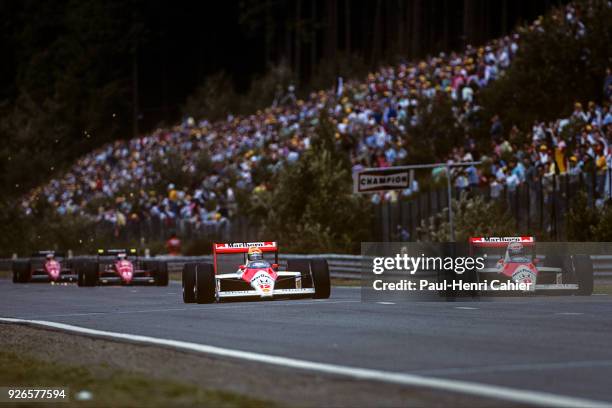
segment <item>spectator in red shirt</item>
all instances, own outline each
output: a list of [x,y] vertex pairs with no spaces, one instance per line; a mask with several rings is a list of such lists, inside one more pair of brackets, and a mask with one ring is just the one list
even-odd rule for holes
[[174,256],[179,256],[181,253],[181,242],[180,240],[175,233],[172,233],[169,238],[166,242],[166,247],[169,255]]

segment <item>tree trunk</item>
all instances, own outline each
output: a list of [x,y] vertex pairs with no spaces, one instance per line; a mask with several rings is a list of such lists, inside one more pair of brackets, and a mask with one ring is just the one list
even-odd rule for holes
[[412,30],[411,55],[414,57],[420,56],[421,50],[421,38],[422,8],[422,4],[421,0],[413,0],[412,7]]
[[327,4],[329,8],[327,14],[327,51],[326,53],[329,59],[335,60],[336,56],[337,48],[338,44],[337,43],[337,0],[328,0]]
[[373,31],[372,51],[371,55],[370,64],[371,66],[375,66],[380,53],[379,54],[381,43],[381,14],[382,2],[381,0],[377,0],[376,5],[376,9],[374,18]]
[[135,46],[133,53],[132,69],[133,105],[133,136],[134,138],[138,137],[139,133],[139,93],[138,86],[139,88],[138,79],[138,45]]
[[350,4],[351,0],[345,0],[345,45],[345,50],[347,54],[351,54],[351,30],[350,32],[351,24],[351,19]]
[[474,28],[474,20],[475,22],[474,13],[474,4],[475,0],[464,0],[463,17],[463,28],[464,46],[468,44],[472,44],[474,40],[473,36]]
[[317,43],[318,39],[316,26],[317,16],[317,0],[311,0],[311,14],[312,28],[310,50],[310,66],[311,71],[310,73],[311,77],[314,76],[316,65],[317,67]]
[[295,71],[296,80],[299,81],[301,76],[301,47],[302,33],[301,10],[301,0],[296,0],[295,3],[296,7],[295,12],[295,39],[294,37],[295,42],[294,46],[295,56],[294,60],[295,66],[294,73]]
[[265,11],[266,15],[265,26],[265,46],[264,44],[265,52],[265,61],[266,69],[268,68],[271,62],[274,32],[273,34],[273,28],[272,7],[271,0],[266,0]]

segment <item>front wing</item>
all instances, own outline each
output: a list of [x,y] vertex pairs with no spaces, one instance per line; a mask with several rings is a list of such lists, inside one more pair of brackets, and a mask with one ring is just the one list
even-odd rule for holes
[[[119,276],[113,271],[103,271],[98,278],[98,285],[111,285],[115,284],[118,285],[123,283],[123,279]],[[147,276],[149,271],[141,270],[135,270],[132,280],[131,279],[130,284],[140,284],[144,285],[149,284],[155,284],[155,278],[151,275]]]
[[[217,295],[219,299],[229,298],[252,297],[260,297],[260,293],[256,289],[240,290],[220,290],[220,280],[226,279],[229,280],[241,280],[240,276],[236,273],[228,273],[226,274],[220,274],[215,276],[217,283]],[[271,297],[282,297],[301,296],[315,293],[315,288],[313,287],[305,288],[298,287],[294,288],[275,288],[272,293]],[[301,276],[301,272],[284,271],[277,272],[278,277],[296,277]],[[247,285],[249,283],[242,281]]]
[[[555,267],[547,267],[543,266],[541,267],[537,267],[538,272],[556,273],[559,283],[549,284],[537,284],[536,282],[535,289],[536,291],[540,290],[575,290],[579,289],[578,284],[573,284],[562,283],[561,276],[563,272],[561,268]],[[495,268],[485,268],[478,270],[478,273],[500,273],[499,269]],[[491,290],[490,288],[485,290]]]

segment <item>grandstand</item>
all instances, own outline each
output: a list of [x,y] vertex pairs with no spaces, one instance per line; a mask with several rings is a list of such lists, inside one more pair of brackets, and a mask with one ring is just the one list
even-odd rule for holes
[[[234,116],[212,123],[205,119],[188,118],[172,128],[159,129],[147,135],[106,145],[80,158],[66,174],[30,192],[21,202],[23,212],[33,214],[39,200],[46,200],[60,215],[75,214],[116,229],[153,221],[169,228],[187,225],[190,231],[224,230],[240,213],[237,197],[241,192],[258,192],[273,188],[272,175],[299,159],[308,148],[319,123],[321,113],[325,110],[334,126],[337,147],[349,157],[355,171],[363,167],[383,167],[408,163],[412,153],[406,137],[420,123],[422,112],[438,100],[450,101],[456,126],[464,131],[465,138],[447,155],[436,157],[437,161],[460,161],[484,160],[487,165],[455,174],[453,181],[457,190],[486,186],[494,193],[503,189],[513,190],[535,178],[563,174],[596,173],[596,190],[599,198],[609,193],[607,177],[612,157],[608,142],[612,137],[612,113],[608,99],[604,104],[577,102],[571,116],[552,122],[538,121],[523,136],[518,128],[503,129],[501,117],[491,117],[490,149],[484,150],[468,135],[479,112],[479,92],[505,73],[521,47],[521,36],[518,31],[478,47],[468,46],[461,52],[442,53],[422,60],[391,66],[383,66],[363,79],[346,81],[336,88],[312,92],[307,99],[285,98],[283,104],[272,106],[250,115]],[[587,28],[573,4],[554,11],[569,36],[582,35]],[[393,202],[415,192],[408,190],[371,196],[374,202]],[[165,172],[180,173],[181,183],[168,182]],[[533,33],[543,29],[539,19],[526,28]]]

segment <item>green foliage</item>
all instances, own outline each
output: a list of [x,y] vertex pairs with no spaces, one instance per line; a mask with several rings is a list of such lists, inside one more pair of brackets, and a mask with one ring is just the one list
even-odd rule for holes
[[231,113],[239,113],[241,110],[240,101],[231,78],[225,72],[219,72],[206,78],[203,84],[199,86],[187,100],[183,110],[184,114],[198,119],[207,119],[211,121],[221,120]]
[[352,252],[358,251],[360,242],[366,239],[370,230],[372,212],[368,202],[364,199],[352,193],[351,175],[345,160],[338,160],[336,149],[328,150],[324,147],[333,142],[333,133],[330,134],[329,120],[323,115],[311,148],[304,153],[297,162],[286,165],[273,181],[274,186],[273,190],[253,193],[251,214],[265,215],[263,222],[264,235],[274,237],[283,243],[287,251],[306,252],[314,251],[323,252],[331,251]]
[[18,207],[10,206],[8,202],[2,202],[0,206],[0,222],[2,226],[0,237],[0,256],[8,257],[15,253],[23,256],[40,249],[51,249],[63,251],[67,249],[71,249],[78,252],[95,245],[96,239],[93,223],[86,219],[74,216],[61,216],[51,207],[46,204],[42,204],[37,207],[33,216],[26,216]]
[[407,147],[408,145],[410,150],[409,158],[410,164],[417,164],[439,162],[443,160],[445,155],[449,153],[453,146],[458,146],[463,139],[463,131],[458,125],[452,110],[452,100],[445,94],[437,96],[429,105],[428,101],[421,101],[417,113],[420,119],[417,125],[409,130]]
[[[469,197],[466,193],[462,193],[458,200],[453,198],[452,205],[454,218],[455,242],[467,242],[470,236],[511,236],[516,234],[515,224],[510,214],[496,201],[486,201],[484,197],[480,195]],[[423,220],[418,232],[421,240],[432,242],[451,242],[450,225],[448,221],[448,208],[445,209],[428,220]]]
[[3,28],[3,43],[6,47],[5,55],[13,72],[0,80],[3,86],[0,92],[0,137],[4,143],[0,147],[0,184],[4,195],[17,197],[51,176],[65,169],[75,158],[96,146],[128,132],[131,124],[130,87],[132,53],[138,41],[143,41],[144,35],[138,16],[131,11],[138,8],[127,2],[112,0],[106,2],[76,1],[40,3],[32,2],[17,2],[12,9],[10,21]]
[[573,199],[571,207],[567,215],[566,220],[567,240],[575,242],[612,242],[612,203],[609,201],[604,204],[602,208],[598,208],[594,206],[589,206],[586,194],[581,192]]
[[184,156],[177,151],[171,150],[164,155],[156,158],[153,162],[153,166],[154,172],[160,176],[160,181],[153,187],[157,191],[165,191],[169,183],[174,184],[179,189],[190,185],[194,179],[195,175],[187,171],[187,164]]
[[259,109],[263,109],[272,105],[274,101],[282,102],[282,98],[286,93],[289,86],[295,83],[295,76],[288,65],[283,61],[277,64],[269,66],[265,74],[256,77],[252,80],[248,92],[238,93],[235,88],[233,79],[224,72],[219,72],[207,77],[202,85],[197,88],[191,96],[187,98],[186,104],[183,108],[183,114],[198,119],[207,119],[213,121],[223,119],[229,114],[250,114]]
[[[583,36],[578,36],[575,29],[569,30],[568,25],[562,22],[564,18],[563,13],[549,13],[541,21],[542,30],[536,29],[532,31],[525,28],[521,30],[521,44],[515,59],[504,76],[483,90],[481,94],[481,104],[485,110],[485,117],[492,117],[496,112],[500,114],[507,128],[514,123],[521,129],[529,129],[534,120],[554,120],[561,117],[568,116],[575,101],[602,100],[602,85],[606,67],[610,66],[612,59],[612,10],[605,0],[575,2],[582,11],[579,16],[587,28]],[[586,12],[591,6],[593,11]],[[485,125],[483,133],[488,130]]]

